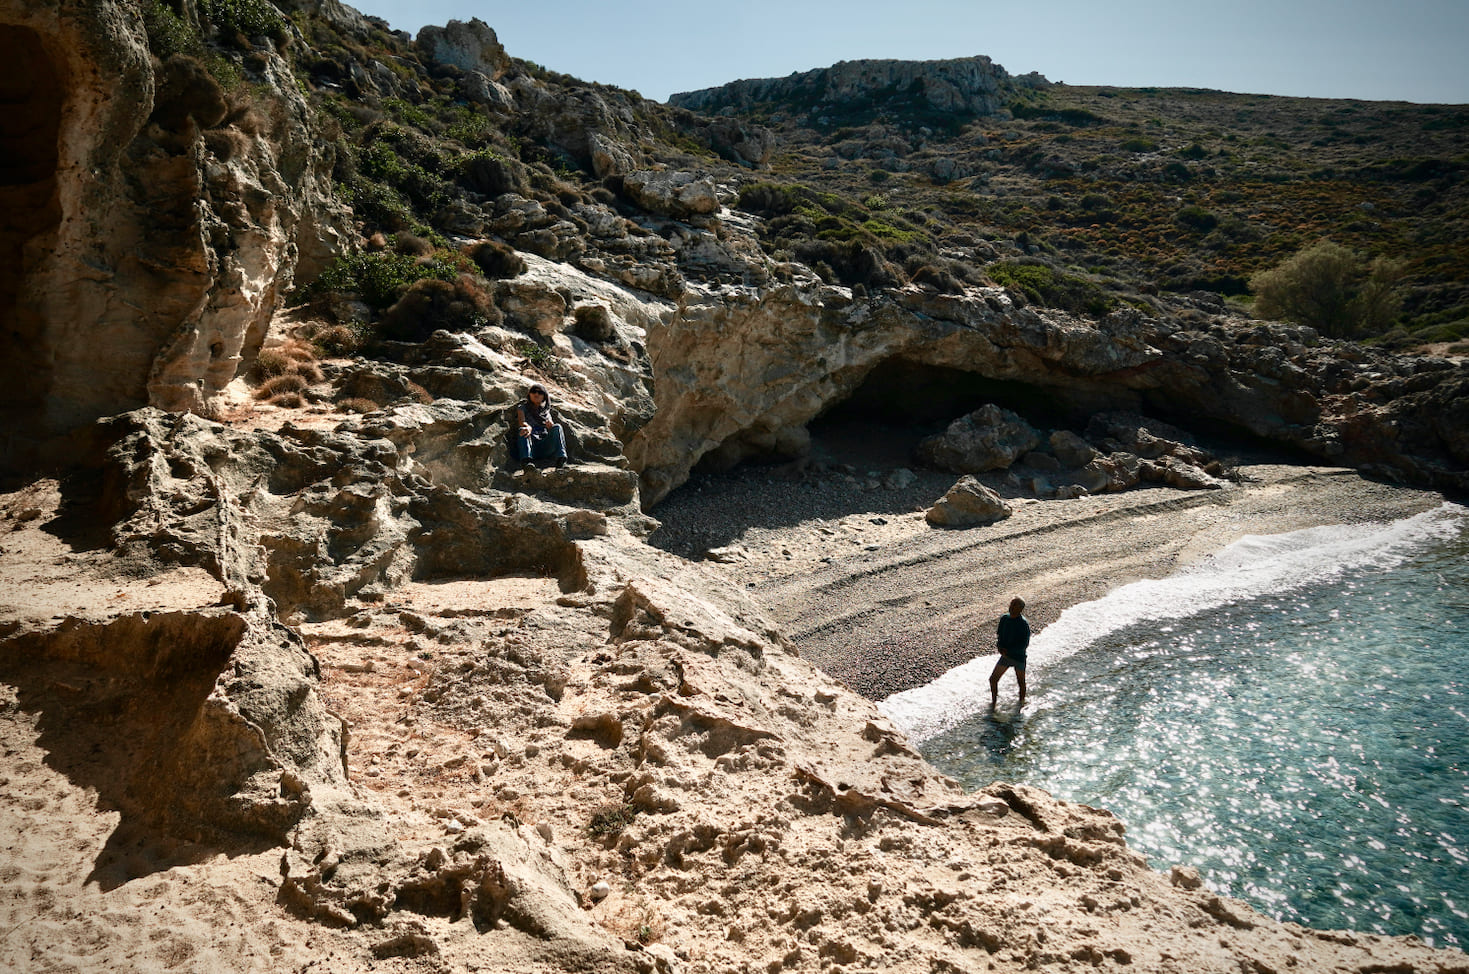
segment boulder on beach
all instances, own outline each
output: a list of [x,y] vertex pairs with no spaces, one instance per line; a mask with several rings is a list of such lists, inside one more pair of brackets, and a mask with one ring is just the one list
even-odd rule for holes
[[996,492],[982,484],[972,476],[965,476],[925,513],[925,518],[929,524],[940,527],[960,528],[987,525],[1009,517],[1013,510]]

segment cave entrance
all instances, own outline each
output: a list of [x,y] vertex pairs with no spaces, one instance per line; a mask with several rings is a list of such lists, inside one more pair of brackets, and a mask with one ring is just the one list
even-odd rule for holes
[[931,365],[904,359],[890,359],[877,366],[848,398],[831,406],[808,425],[814,447],[844,454],[866,450],[874,452],[873,461],[911,462],[911,452],[923,438],[943,431],[950,422],[991,403],[1016,413],[1037,428],[1085,428],[1088,417],[1099,408],[1116,408],[1115,404],[1084,401],[1083,397],[1064,394],[1058,390],[1020,382],[990,378],[956,368]]
[[60,72],[47,52],[39,34],[22,26],[0,24],[0,102],[0,310],[0,403],[0,414],[9,430],[20,428],[18,423],[39,419],[51,376],[46,323],[37,309],[22,301],[26,280],[51,249],[39,244],[59,226],[61,217],[57,179],[60,128],[65,91]]

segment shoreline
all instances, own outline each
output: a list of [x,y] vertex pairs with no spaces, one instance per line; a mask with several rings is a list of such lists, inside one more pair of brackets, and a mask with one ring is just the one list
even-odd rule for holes
[[[846,515],[746,528],[735,543],[717,548],[705,559],[754,598],[807,660],[873,701],[926,684],[971,659],[990,654],[990,628],[1013,594],[1023,597],[1036,635],[1072,605],[1094,600],[1131,581],[1165,577],[1249,535],[1268,535],[1327,525],[1394,521],[1437,507],[1447,499],[1440,493],[1367,480],[1351,469],[1277,464],[1241,466],[1242,483],[1221,491],[1188,491],[1159,487],[1066,500],[1021,500],[1014,516],[990,526],[960,530],[932,529],[918,510],[892,514],[892,491],[869,491],[871,510],[852,510]],[[704,524],[760,505],[747,494],[763,495],[772,506],[797,486],[748,476],[705,481],[692,508]]]

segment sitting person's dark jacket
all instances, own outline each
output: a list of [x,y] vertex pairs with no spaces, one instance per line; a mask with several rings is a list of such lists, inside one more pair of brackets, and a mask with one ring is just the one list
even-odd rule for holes
[[530,386],[526,398],[516,406],[516,424],[512,432],[514,458],[529,467],[535,466],[537,461],[548,461],[559,467],[568,460],[564,432],[553,411],[548,393],[544,386],[537,383]]

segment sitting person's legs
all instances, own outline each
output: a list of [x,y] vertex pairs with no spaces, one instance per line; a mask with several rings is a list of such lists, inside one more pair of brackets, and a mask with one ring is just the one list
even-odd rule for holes
[[567,453],[563,428],[560,424],[554,424],[545,434],[536,438],[532,446],[534,458],[538,460],[550,460],[559,465],[565,462],[567,458]]

